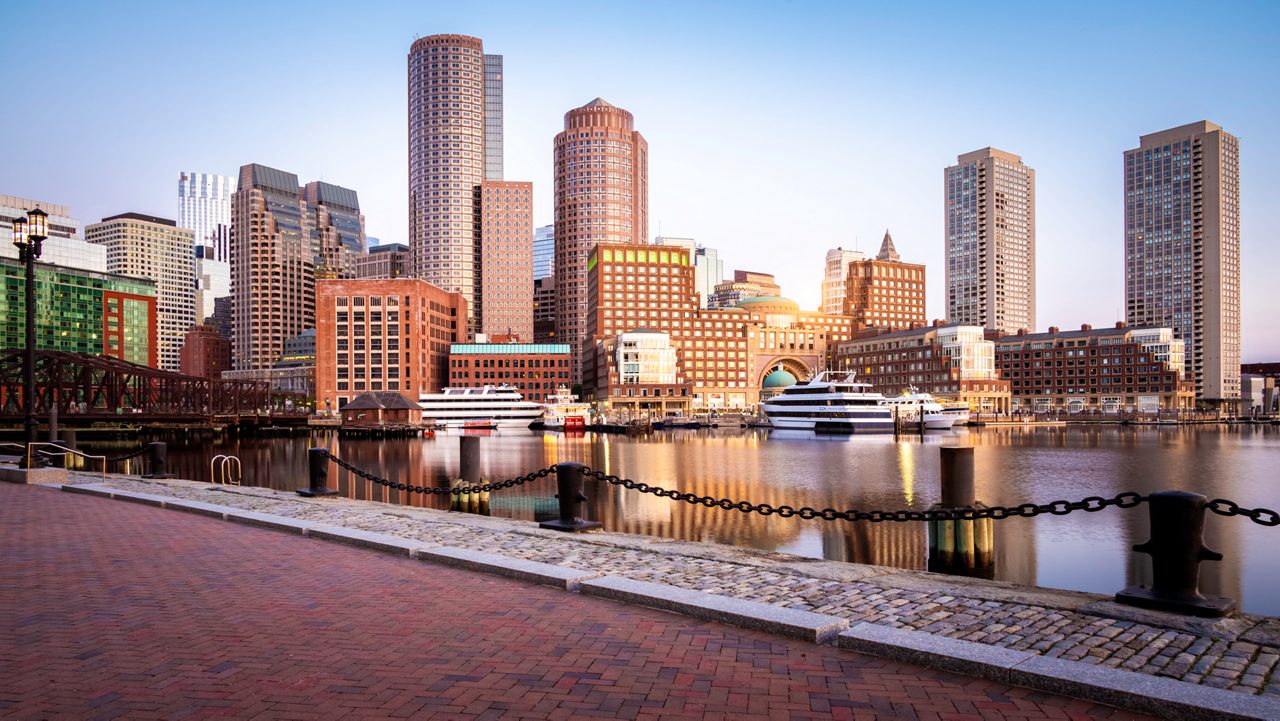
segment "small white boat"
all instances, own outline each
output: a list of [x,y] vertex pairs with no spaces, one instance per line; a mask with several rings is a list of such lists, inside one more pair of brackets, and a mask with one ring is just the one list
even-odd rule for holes
[[423,394],[419,397],[419,404],[423,409],[422,416],[423,422],[432,422],[437,429],[500,429],[527,428],[543,414],[543,406],[537,403],[526,401],[514,387],[505,385],[471,388],[444,388],[441,393]]
[[881,404],[897,409],[899,419],[907,419],[911,422],[918,423],[923,415],[924,426],[926,430],[949,430],[956,421],[956,417],[946,414],[941,403],[930,394],[918,392],[915,388],[908,388],[903,395],[882,399]]
[[781,393],[762,402],[760,406],[773,428],[841,433],[894,432],[894,421],[891,409],[881,405],[882,394],[871,391],[871,384],[856,382],[854,372],[842,371],[824,371],[811,380],[801,381],[783,389]]
[[566,386],[559,386],[554,394],[549,395],[543,414],[543,425],[546,430],[584,430],[590,420],[590,405],[579,401]]

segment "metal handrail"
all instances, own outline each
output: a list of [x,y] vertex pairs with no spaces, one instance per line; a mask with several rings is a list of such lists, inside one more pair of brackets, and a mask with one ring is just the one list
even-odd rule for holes
[[60,452],[54,452],[36,451],[44,455],[51,456],[64,456],[69,453],[88,459],[102,460],[102,479],[106,481],[108,458],[104,455],[87,454],[52,442],[35,442],[25,445],[10,443],[2,443],[0,446],[16,448],[22,448],[26,453],[27,468],[31,468],[32,449],[37,446],[58,448]]
[[[223,485],[231,485],[231,479],[234,478],[234,485],[240,486],[242,479],[242,467],[240,459],[234,455],[224,454],[218,454],[211,459],[210,463],[211,483],[217,483]],[[221,481],[214,469],[215,463],[219,463],[218,468],[221,473]],[[234,461],[234,476],[232,476],[232,465]]]

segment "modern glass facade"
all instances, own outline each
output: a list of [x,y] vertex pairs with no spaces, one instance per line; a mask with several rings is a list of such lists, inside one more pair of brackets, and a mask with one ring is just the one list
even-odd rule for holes
[[533,276],[535,280],[554,275],[554,224],[535,228],[534,235],[533,253],[534,271]]
[[[37,263],[36,271],[36,327],[37,349],[106,355],[142,365],[157,367],[156,322],[156,284],[150,280]],[[25,268],[20,262],[0,257],[0,348],[25,348]]]
[[484,154],[485,170],[484,179],[488,181],[503,181],[503,55],[484,54],[484,63]]

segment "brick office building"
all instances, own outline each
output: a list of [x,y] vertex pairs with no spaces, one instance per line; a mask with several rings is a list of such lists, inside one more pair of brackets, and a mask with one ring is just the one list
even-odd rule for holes
[[515,387],[527,401],[542,403],[561,386],[570,386],[571,356],[570,345],[547,343],[457,343],[450,347],[448,387],[477,387],[507,385]]
[[213,328],[203,325],[196,325],[187,331],[180,352],[180,369],[183,374],[208,378],[221,378],[222,372],[232,369],[232,345],[230,340],[222,336]]
[[366,392],[399,391],[412,398],[438,391],[448,384],[449,346],[466,336],[466,301],[460,293],[449,293],[418,278],[393,279],[353,279],[316,281],[316,409],[339,409],[356,396]]
[[876,258],[848,262],[843,301],[843,314],[852,317],[854,327],[874,327],[895,330],[927,326],[925,306],[926,296],[926,267],[922,264],[905,263],[901,261],[887,230]]

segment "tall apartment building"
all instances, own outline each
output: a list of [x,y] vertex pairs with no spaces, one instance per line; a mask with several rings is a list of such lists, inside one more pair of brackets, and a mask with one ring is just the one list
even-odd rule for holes
[[533,341],[533,292],[534,280],[533,265],[532,184],[528,182],[485,180],[481,187],[481,198],[483,250],[481,261],[481,304],[475,313],[481,333],[491,335],[515,335],[526,343]]
[[355,191],[318,181],[301,187],[295,174],[257,164],[241,166],[237,191],[233,195],[231,247],[234,363],[237,370],[270,369],[285,351],[286,341],[315,326],[315,284],[318,278],[349,277],[354,273],[354,262],[348,263],[358,243],[362,248],[365,234]]
[[690,250],[694,265],[695,290],[699,295],[701,308],[706,308],[711,294],[717,285],[724,281],[724,267],[717,250],[700,245],[692,238],[681,238],[665,236],[659,236],[654,239],[654,244],[685,248]]
[[448,383],[450,346],[465,338],[467,312],[462,294],[450,293],[416,278],[325,280],[317,282],[317,317],[315,341],[316,382],[316,408],[339,409],[363,392],[398,391],[412,398],[438,391]]
[[750,298],[781,295],[781,289],[772,274],[749,271],[735,270],[733,279],[717,284],[708,297],[707,308],[711,309],[736,307],[742,301]]
[[926,326],[926,269],[924,264],[903,263],[887,230],[880,249],[875,259],[857,260],[848,264],[843,313],[852,317],[854,328],[873,327],[895,330]]
[[356,278],[390,278],[409,277],[411,266],[408,246],[400,243],[390,243],[379,245],[374,245],[369,248],[368,253],[355,259],[354,274]]
[[1197,400],[1231,407],[1240,399],[1241,248],[1239,158],[1239,139],[1209,121],[1198,122],[1142,136],[1138,147],[1124,153],[1125,229],[1125,287],[1126,317],[1129,324],[1169,327],[1186,343],[1189,377],[1195,384]]
[[187,330],[195,324],[194,259],[194,237],[191,229],[181,228],[172,220],[136,213],[125,213],[104,218],[100,223],[88,225],[85,230],[87,242],[106,247],[108,273],[153,279],[156,284],[157,355],[160,369],[180,371],[180,353]]
[[360,212],[358,198],[356,191],[320,181],[312,181],[303,188],[303,196],[312,219],[311,225],[314,231],[317,248],[316,272],[319,278],[354,278],[357,263],[366,253],[365,218]]
[[554,225],[540,226],[534,230],[533,245],[533,276],[536,280],[554,275]]
[[946,237],[947,319],[953,323],[978,326],[1004,333],[1035,328],[1035,171],[1024,164],[1019,156],[990,147],[958,156],[956,165],[946,168],[944,178]]
[[[597,98],[585,105],[568,111],[564,117],[564,129],[554,139],[555,225],[555,266],[557,302],[556,341],[579,349],[586,338],[586,319],[590,312],[587,289],[588,261],[592,250],[600,243],[646,244],[648,236],[648,143],[635,128],[633,114]],[[581,378],[580,358],[576,352],[573,379]]]
[[8,241],[12,230],[12,218],[26,215],[27,210],[39,208],[49,214],[48,221],[48,238],[43,242],[40,262],[103,273],[107,272],[105,247],[86,243],[81,236],[81,223],[72,216],[69,208],[61,205],[7,195],[0,195],[0,238],[5,239],[0,244],[0,257],[19,259],[18,248]]
[[504,133],[503,110],[504,101],[503,70],[503,55],[485,54],[483,58],[484,70],[484,156],[485,166],[484,179],[488,181],[502,181],[504,169],[503,137]]
[[194,232],[195,311],[197,324],[214,313],[214,299],[230,295],[230,249],[231,197],[235,190],[235,179],[228,176],[183,171],[179,173],[178,195],[179,199],[178,227],[189,228]]
[[824,275],[821,285],[821,301],[820,310],[825,313],[839,314],[845,312],[846,283],[848,279],[850,263],[865,259],[865,255],[860,251],[843,249],[841,246],[827,251],[825,258]]

